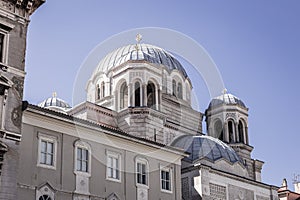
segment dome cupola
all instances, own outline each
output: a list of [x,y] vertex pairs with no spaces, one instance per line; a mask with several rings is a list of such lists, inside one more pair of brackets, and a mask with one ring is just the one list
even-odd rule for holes
[[213,137],[203,135],[195,136],[183,135],[174,140],[171,144],[171,146],[183,149],[189,153],[190,153],[190,155],[184,159],[193,163],[197,161],[202,159],[206,159],[212,162],[214,162],[220,159],[224,159],[232,164],[236,162],[241,162],[242,164],[241,160],[234,150],[226,144],[220,140],[217,139]]
[[102,59],[94,72],[94,75],[100,73],[98,72],[107,74],[113,70],[117,67],[125,63],[130,62],[139,62],[144,61],[153,64],[161,65],[165,66],[168,71],[177,70],[185,77],[187,77],[186,72],[178,60],[172,55],[163,49],[159,47],[153,45],[141,43],[142,44],[132,44],[118,48],[110,53]]
[[57,98],[57,95],[55,91],[52,96],[46,99],[37,105],[41,107],[50,109],[61,112],[65,112],[72,108],[71,107],[66,101],[65,101],[59,98]]
[[242,100],[241,100],[237,97],[231,94],[226,92],[226,90],[224,90],[223,94],[219,96],[212,99],[209,105],[209,108],[216,107],[222,105],[237,105],[241,107],[246,108],[246,106]]

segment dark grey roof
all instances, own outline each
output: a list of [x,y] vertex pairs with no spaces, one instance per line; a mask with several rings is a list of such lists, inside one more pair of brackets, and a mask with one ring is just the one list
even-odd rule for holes
[[192,162],[196,161],[200,159],[205,159],[205,158],[213,162],[215,161],[223,158],[232,163],[238,162],[242,162],[241,161],[239,157],[233,149],[223,142],[215,138],[208,136],[202,135],[196,136],[184,135],[174,140],[171,144],[171,146],[175,147],[180,148],[190,153],[190,156],[183,159]]
[[223,94],[219,96],[212,99],[209,105],[209,108],[224,104],[229,105],[238,105],[242,107],[246,108],[246,106],[242,100],[241,100],[237,97],[231,94],[227,93],[226,93],[224,94]]
[[117,49],[110,53],[105,57],[101,60],[94,74],[101,72],[107,73],[116,67],[128,61],[145,61],[156,64],[161,64],[165,66],[170,71],[176,69],[180,72],[187,78],[186,72],[178,60],[168,52],[161,48],[153,45],[147,44],[132,44],[130,45],[124,46]]

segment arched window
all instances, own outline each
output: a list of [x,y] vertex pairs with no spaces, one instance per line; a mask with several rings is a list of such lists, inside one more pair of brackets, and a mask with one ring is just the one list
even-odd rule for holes
[[228,127],[229,141],[230,143],[234,142],[234,123],[232,121],[228,121]]
[[155,87],[154,83],[150,82],[149,82],[147,86],[147,107],[152,108],[156,109],[155,108],[156,100]]
[[39,200],[52,200],[50,196],[46,195],[43,195],[39,197]]
[[245,143],[244,134],[244,126],[241,120],[240,119],[238,126],[239,141],[240,142]]
[[96,96],[97,94],[97,99],[100,99],[100,95],[101,91],[99,84],[97,84],[97,89]]
[[141,104],[140,99],[141,101],[140,94],[141,94],[140,90],[141,90],[140,84],[141,83],[137,82],[135,84],[135,106],[137,107],[141,106]]
[[180,83],[178,83],[177,90],[177,97],[181,99],[182,99],[182,84]]
[[174,80],[172,80],[172,95],[175,96],[176,96],[176,81]]
[[125,82],[121,85],[120,90],[120,109],[122,109],[128,106],[128,88],[126,83]]
[[223,130],[222,122],[219,120],[217,120],[214,125],[215,137],[216,137],[221,140],[224,141],[224,137]]
[[101,94],[101,98],[105,97],[105,85],[104,80],[101,84],[101,88],[102,92]]

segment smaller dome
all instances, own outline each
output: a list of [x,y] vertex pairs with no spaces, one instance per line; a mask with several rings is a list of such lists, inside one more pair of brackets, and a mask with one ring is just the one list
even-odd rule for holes
[[225,104],[226,105],[238,105],[242,107],[246,108],[246,106],[242,100],[241,100],[237,97],[233,95],[228,93],[225,93],[221,95],[212,99],[209,105],[209,108]]
[[224,160],[225,158],[230,163],[241,162],[240,158],[239,157],[233,149],[223,142],[217,139],[210,136],[200,135],[201,136],[196,136],[184,135],[174,140],[171,144],[171,146],[183,149],[189,153],[190,153],[190,155],[184,159],[188,161],[193,162],[205,158],[213,162],[223,158]]
[[50,97],[46,99],[37,105],[44,108],[54,109],[52,110],[61,111],[66,111],[70,109],[71,107],[67,102],[59,98],[57,98],[57,96],[55,92],[54,92],[52,97]]

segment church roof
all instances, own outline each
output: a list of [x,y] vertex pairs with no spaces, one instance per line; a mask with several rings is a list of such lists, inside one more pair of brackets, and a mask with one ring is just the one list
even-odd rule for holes
[[53,93],[53,96],[46,99],[37,105],[44,108],[48,108],[52,109],[50,108],[57,110],[61,110],[65,111],[71,108],[71,106],[65,101],[59,98],[57,98],[56,93]]
[[207,159],[213,162],[223,158],[229,162],[233,163],[241,161],[239,157],[233,149],[223,142],[217,139],[210,136],[201,135],[197,136],[183,135],[176,139],[171,143],[171,146],[183,149],[189,153],[190,153],[189,157],[183,159],[192,162],[202,159]]
[[237,97],[229,93],[227,93],[223,92],[225,93],[221,95],[212,99],[209,105],[209,108],[221,105],[238,105],[242,107],[246,108],[246,106],[242,100],[241,100]]
[[112,70],[116,67],[128,61],[146,61],[150,63],[157,64],[161,64],[165,66],[167,70],[171,71],[175,69],[182,73],[186,78],[187,76],[186,72],[178,60],[172,55],[163,49],[159,47],[153,45],[147,44],[141,43],[143,44],[132,44],[118,48],[110,53],[101,60],[97,68],[94,73],[95,75],[99,72],[107,73]]

